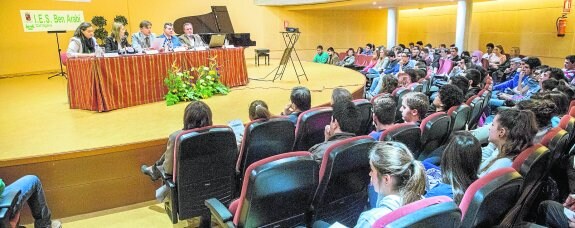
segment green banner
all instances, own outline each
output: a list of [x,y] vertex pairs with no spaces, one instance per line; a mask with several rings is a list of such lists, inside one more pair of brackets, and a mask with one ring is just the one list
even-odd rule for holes
[[74,31],[78,27],[80,23],[84,21],[83,11],[64,11],[42,10],[20,10],[24,31],[25,32],[34,32],[57,31],[63,30],[66,31]]

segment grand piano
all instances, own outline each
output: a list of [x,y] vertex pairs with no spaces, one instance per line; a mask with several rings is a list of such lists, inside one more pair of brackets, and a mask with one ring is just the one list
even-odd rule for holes
[[211,6],[212,11],[213,12],[201,15],[184,17],[178,19],[174,21],[174,31],[178,34],[183,34],[183,24],[188,22],[192,24],[194,28],[194,33],[200,35],[204,41],[209,44],[212,34],[226,34],[226,38],[230,45],[247,47],[256,45],[256,42],[250,39],[250,33],[235,33],[227,10],[227,6]]

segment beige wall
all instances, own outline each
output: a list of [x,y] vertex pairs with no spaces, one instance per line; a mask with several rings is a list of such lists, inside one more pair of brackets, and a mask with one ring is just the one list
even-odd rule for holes
[[[555,24],[557,17],[561,16],[563,0],[498,0],[490,2],[475,3],[473,7],[468,50],[475,50],[480,49],[484,51],[486,43],[490,42],[502,45],[507,52],[513,47],[520,47],[521,54],[539,56],[546,65],[561,66],[566,55],[575,53],[574,26],[575,21],[571,20],[567,28],[566,36],[562,38],[556,36],[556,28]],[[399,42],[406,43],[419,40],[437,45],[441,43],[450,44],[455,43],[456,5],[423,9],[405,10],[400,11],[399,22]]]
[[[311,59],[316,46],[321,43],[326,47],[332,46],[340,51],[348,47],[364,46],[367,40],[384,44],[386,35],[386,11],[382,10],[364,11],[340,11],[324,10],[302,11],[290,11],[280,8],[255,6],[252,0],[235,0],[231,1],[221,0],[202,1],[174,0],[157,1],[151,0],[93,0],[88,3],[65,2],[50,0],[37,0],[15,1],[2,0],[0,11],[2,22],[0,41],[0,76],[21,73],[54,70],[58,68],[58,61],[56,43],[54,35],[41,32],[24,34],[19,14],[20,10],[83,10],[85,19],[89,21],[94,15],[104,16],[108,21],[108,31],[110,30],[111,22],[116,15],[125,15],[129,21],[128,29],[130,33],[138,31],[138,25],[141,20],[147,19],[153,22],[153,32],[161,34],[163,22],[172,22],[179,17],[209,13],[211,5],[223,5],[227,6],[235,31],[251,33],[259,48],[269,48],[277,52],[272,52],[271,58],[279,58],[279,53],[283,48],[283,41],[279,33],[283,28],[283,20],[289,21],[290,26],[299,27],[302,34],[301,38],[296,47],[300,50],[300,58],[305,59]],[[70,31],[60,36],[62,49],[66,50],[68,41],[74,32]],[[253,58],[253,48],[246,50],[246,57]]]

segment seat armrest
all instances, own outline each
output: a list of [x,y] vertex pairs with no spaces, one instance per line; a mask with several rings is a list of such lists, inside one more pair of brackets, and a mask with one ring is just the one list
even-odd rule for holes
[[167,180],[172,180],[172,175],[166,173],[162,166],[153,166],[154,170],[155,168],[157,172],[158,171],[161,175],[162,180],[166,181]]
[[220,201],[215,198],[212,198],[205,201],[205,206],[210,210],[211,214],[211,215],[216,216],[215,217],[219,224],[227,224],[227,223],[232,221],[233,217],[231,213]]
[[9,208],[15,204],[16,200],[20,194],[22,192],[19,190],[17,191],[4,191],[0,197],[0,208]]

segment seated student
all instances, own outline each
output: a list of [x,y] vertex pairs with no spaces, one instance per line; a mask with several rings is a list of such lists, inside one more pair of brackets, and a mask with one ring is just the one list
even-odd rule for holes
[[522,69],[521,65],[524,63],[522,59],[518,58],[512,58],[511,61],[510,67],[507,68],[504,72],[504,76],[501,78],[505,77],[507,80],[498,84],[494,86],[493,87],[493,91],[504,91],[508,88],[511,89],[516,88],[519,82],[519,75],[522,71]]
[[493,50],[493,54],[488,58],[489,64],[489,68],[494,69],[498,69],[500,65],[506,62],[506,55],[505,55],[503,47],[500,45],[496,45],[494,49]]
[[538,80],[541,82],[551,78],[555,79],[560,82],[565,83],[567,83],[567,80],[564,73],[561,69],[554,67],[548,67],[550,68],[546,68],[540,75]]
[[[468,79],[467,78],[467,77],[461,75],[451,78],[450,77],[449,84],[450,84],[454,85],[461,90],[464,95],[468,92],[470,84]],[[464,103],[467,100],[463,100]]]
[[333,90],[332,93],[330,104],[330,105],[334,106],[332,105],[339,102],[344,102],[344,101],[348,102],[352,102],[353,100],[352,94],[346,89],[344,88],[338,87]]
[[394,76],[390,75],[382,75],[383,76],[375,78],[370,87],[369,91],[366,92],[366,96],[369,100],[370,99],[380,93],[386,93],[391,94],[398,86],[398,81]]
[[440,195],[444,195],[452,197],[456,204],[460,203],[466,190],[474,181],[478,179],[478,171],[481,161],[481,146],[478,140],[471,134],[465,131],[459,131],[454,133],[441,155],[441,169],[442,183],[451,186],[447,189],[440,187],[432,188],[426,193],[425,197],[431,197]]
[[546,200],[541,203],[538,208],[537,223],[543,225],[547,227],[562,228],[566,228],[575,227],[575,218],[566,215],[575,213],[575,194],[570,194],[567,198],[563,204],[552,200]]
[[451,70],[448,76],[448,78],[452,78],[456,76],[458,76],[462,73],[467,70],[467,65],[469,62],[469,58],[464,57],[459,60],[455,62],[456,64]]
[[189,49],[193,49],[197,48],[208,47],[208,46],[198,34],[194,34],[193,26],[192,24],[188,22],[183,24],[184,33],[178,37],[181,43]]
[[91,24],[87,22],[82,22],[77,28],[74,33],[73,37],[71,38],[67,49],[66,54],[68,58],[81,57],[95,57],[96,50],[100,48],[94,36],[94,30]]
[[161,35],[157,37],[160,38],[165,38],[164,42],[162,46],[164,49],[164,51],[168,51],[169,52],[174,50],[172,49],[182,46],[178,37],[174,35],[173,27],[173,23],[165,23],[164,26],[164,33]]
[[513,159],[524,150],[533,145],[533,139],[538,130],[534,112],[526,110],[506,109],[499,112],[495,117],[489,129],[489,134],[488,138],[489,144],[482,148],[482,159],[479,171],[479,178],[490,172],[505,167],[511,167]]
[[552,124],[551,120],[557,113],[557,107],[552,100],[548,99],[532,99],[530,100],[525,100],[517,103],[516,107],[520,110],[529,110],[533,112],[535,116],[538,130],[536,134],[533,139],[533,144],[539,143],[547,132],[552,128]]
[[264,101],[260,100],[256,100],[252,102],[251,101],[249,108],[248,113],[249,111],[249,117],[251,121],[258,119],[269,119],[273,116],[272,115],[269,110],[268,106]]
[[420,200],[425,191],[426,183],[426,176],[423,165],[415,159],[407,147],[403,143],[387,141],[388,142],[377,142],[372,148],[369,155],[371,171],[370,173],[371,183],[374,187],[375,192],[379,194],[381,198],[377,202],[377,207],[370,210],[366,211],[361,214],[355,227],[358,228],[370,227],[380,218],[404,205]]
[[317,144],[310,148],[309,151],[315,159],[321,162],[323,156],[326,151],[329,147],[342,140],[353,137],[355,136],[354,132],[358,132],[357,131],[360,125],[359,110],[353,102],[349,101],[341,101],[333,104],[333,111],[332,118],[330,124],[325,126],[325,141]]
[[338,53],[335,52],[333,47],[329,47],[327,50],[329,58],[327,62],[328,64],[332,65],[336,65],[340,62]]
[[287,115],[291,122],[297,125],[297,120],[300,114],[305,111],[309,110],[311,106],[311,94],[308,88],[300,86],[297,86],[292,89],[290,96],[291,103],[286,105],[285,110],[279,115]]
[[374,67],[369,69],[366,76],[368,76],[368,78],[375,78],[379,76],[384,70],[387,66],[390,60],[385,50],[383,49],[381,50],[377,50],[379,53],[379,57]]
[[318,45],[316,49],[317,52],[313,59],[313,62],[318,63],[327,63],[329,58],[328,53],[327,53],[323,51],[323,47],[322,45]]
[[361,52],[357,52],[363,55],[372,55],[375,48],[373,44],[369,43],[367,44],[366,45],[365,50],[364,48]]
[[489,105],[495,108],[505,105],[511,105],[516,102],[530,98],[533,94],[538,92],[540,88],[537,79],[536,81],[537,76],[535,73],[535,68],[539,67],[541,64],[540,60],[536,57],[529,57],[525,60],[525,64],[522,65],[522,72],[519,74],[517,87],[512,90],[513,91],[508,90],[510,94],[499,92],[501,93],[493,93],[492,97],[489,101]]
[[390,95],[383,95],[383,96],[376,98],[373,104],[373,121],[375,125],[376,129],[368,135],[376,140],[380,140],[379,139],[384,130],[390,127],[395,123],[396,103],[394,98]]
[[464,100],[466,101],[471,97],[478,94],[482,89],[480,86],[481,78],[481,72],[475,69],[469,69],[465,71],[465,78],[467,78],[469,83],[469,87],[465,96]]
[[431,112],[446,112],[452,107],[460,105],[463,103],[464,96],[462,91],[457,86],[450,84],[442,86],[438,93],[438,94],[433,101],[433,105],[435,110]]
[[[4,183],[0,178],[0,198],[4,197],[4,195],[13,192],[21,191],[16,204],[16,211],[21,211],[24,206],[24,202],[27,202],[34,220],[34,227],[51,228],[60,228],[62,223],[58,220],[51,220],[51,212],[48,207],[42,185],[39,178],[33,175],[25,175],[6,187]],[[9,218],[13,220],[17,218]]]
[[347,53],[346,57],[337,64],[337,65],[345,67],[349,67],[353,66],[353,65],[355,61],[355,52],[353,48],[349,48],[346,53]]
[[419,126],[421,122],[425,117],[426,113],[429,108],[429,101],[428,97],[424,94],[420,92],[410,92],[403,96],[400,111],[402,114],[402,119],[407,123],[413,123]]
[[161,157],[153,166],[141,165],[141,172],[149,176],[154,181],[161,177],[161,173],[159,172],[158,167],[162,167],[165,173],[171,175],[173,170],[173,155],[174,145],[176,141],[176,138],[181,132],[192,129],[210,126],[212,125],[212,114],[211,110],[208,105],[201,101],[193,101],[186,106],[184,114],[183,123],[183,128],[174,132],[169,136],[166,149],[164,153]]
[[157,36],[155,34],[151,32],[152,24],[152,23],[146,20],[142,20],[139,25],[140,31],[132,35],[132,42],[133,48],[140,52],[151,49],[151,45],[154,40]]
[[125,34],[126,30],[123,24],[119,22],[114,22],[110,36],[107,37],[105,41],[105,49],[106,53],[118,52],[122,52],[126,47],[130,47],[130,45],[127,40],[127,38]]
[[375,67],[375,66],[378,62],[380,58],[380,52],[379,50],[375,50],[372,54],[372,58],[368,64],[368,65],[363,68],[360,72],[364,74],[367,74],[371,69]]

